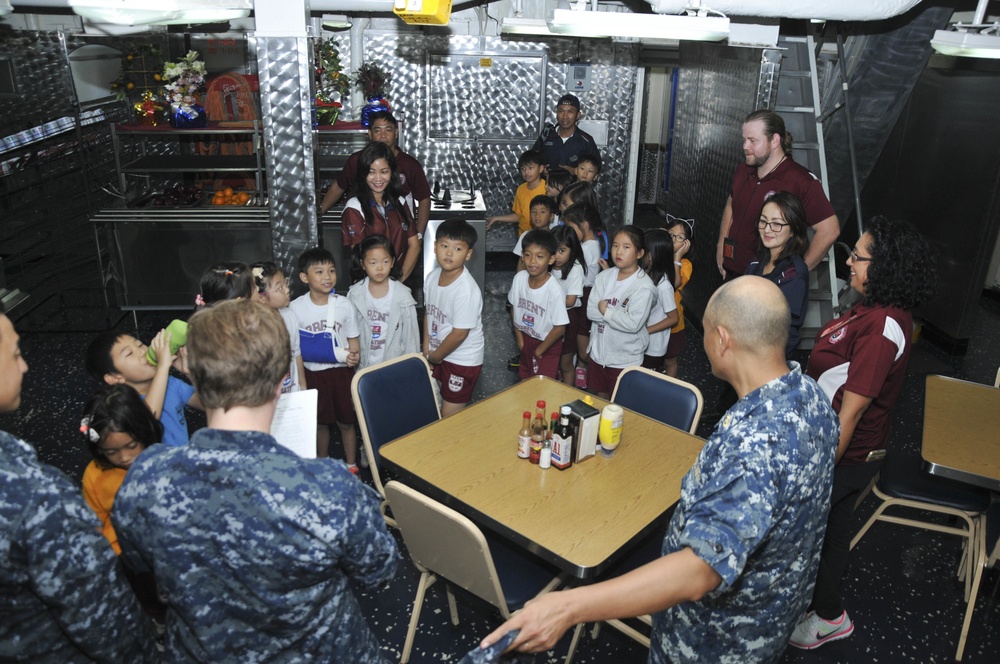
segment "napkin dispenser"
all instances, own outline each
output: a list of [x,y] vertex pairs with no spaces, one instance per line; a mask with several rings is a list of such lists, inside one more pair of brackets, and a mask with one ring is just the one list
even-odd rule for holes
[[570,409],[575,431],[576,440],[574,441],[577,452],[574,462],[578,462],[588,457],[595,455],[597,447],[600,418],[600,411],[580,399],[566,404]]

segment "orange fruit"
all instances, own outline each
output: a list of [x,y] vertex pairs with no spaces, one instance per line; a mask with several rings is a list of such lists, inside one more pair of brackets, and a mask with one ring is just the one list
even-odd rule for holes
[[225,197],[221,192],[217,192],[212,199],[212,204],[217,205],[221,205],[225,203]]
[[250,199],[250,195],[246,192],[239,192],[236,196],[237,201],[239,205],[244,205],[248,203]]
[[227,187],[222,190],[225,195],[225,196],[229,197],[233,196],[234,192],[234,191],[231,187]]

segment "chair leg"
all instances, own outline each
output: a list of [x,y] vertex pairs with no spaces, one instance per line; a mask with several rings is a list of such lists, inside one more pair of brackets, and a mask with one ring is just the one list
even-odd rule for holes
[[877,521],[882,514],[891,504],[891,502],[883,499],[883,501],[869,519],[851,541],[849,549],[852,550],[863,537],[874,523]]
[[571,664],[584,626],[582,623],[576,626],[567,654],[564,664]]
[[418,625],[423,601],[427,590],[436,580],[436,576],[425,570],[418,581],[417,592],[400,662],[400,664],[407,664],[410,656],[415,635],[416,628]]
[[973,551],[970,555],[973,567],[971,591],[968,596],[967,607],[955,657],[956,661],[961,661],[966,643],[969,629],[978,591],[986,561],[985,540],[985,516],[978,518],[975,541],[969,545]]
[[446,583],[446,593],[449,606],[451,622],[453,626],[459,626],[459,618],[456,599],[453,591],[451,585]]

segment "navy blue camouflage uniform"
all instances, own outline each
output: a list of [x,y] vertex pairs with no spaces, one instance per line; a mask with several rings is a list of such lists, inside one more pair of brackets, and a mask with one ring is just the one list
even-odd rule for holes
[[723,578],[719,587],[703,596],[700,601],[683,603],[654,615],[650,663],[702,662],[745,664],[752,662],[778,662],[796,623],[809,604],[816,576],[825,528],[840,421],[816,383],[802,374],[796,362],[791,371],[745,396],[727,412],[682,483],[680,502],[671,520],[663,548],[664,555],[689,547]]
[[34,664],[91,662],[136,663],[155,661],[155,643],[151,627],[117,565],[117,557],[110,546],[93,511],[85,504],[80,489],[60,471],[38,461],[36,451],[25,442],[0,430],[0,661],[22,661]]
[[380,663],[385,661],[349,587],[352,582],[363,588],[375,588],[393,578],[399,555],[378,508],[380,496],[353,476],[342,462],[329,459],[302,459],[264,433],[201,429],[184,447],[151,446],[135,461],[116,497],[112,517],[125,560],[139,571],[151,568],[168,603],[165,661],[269,663],[298,661]]

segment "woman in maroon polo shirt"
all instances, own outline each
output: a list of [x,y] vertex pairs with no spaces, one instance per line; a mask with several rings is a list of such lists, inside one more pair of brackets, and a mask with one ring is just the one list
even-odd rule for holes
[[811,609],[795,628],[789,644],[808,650],[852,634],[853,625],[842,605],[842,578],[847,565],[854,507],[861,492],[876,474],[889,437],[891,411],[901,391],[911,345],[912,310],[931,297],[935,280],[933,262],[927,242],[907,224],[876,217],[856,244],[847,263],[850,268],[851,286],[863,296],[862,302],[841,317],[830,321],[817,336],[806,373],[817,380],[839,415],[841,427],[827,529]]
[[360,152],[355,190],[357,195],[347,202],[342,217],[342,235],[344,246],[355,247],[368,236],[378,234],[386,235],[392,244],[396,255],[396,265],[402,266],[398,277],[401,282],[408,278],[415,266],[421,250],[411,202],[400,194],[400,182],[396,159],[390,148],[380,142],[371,142]]

